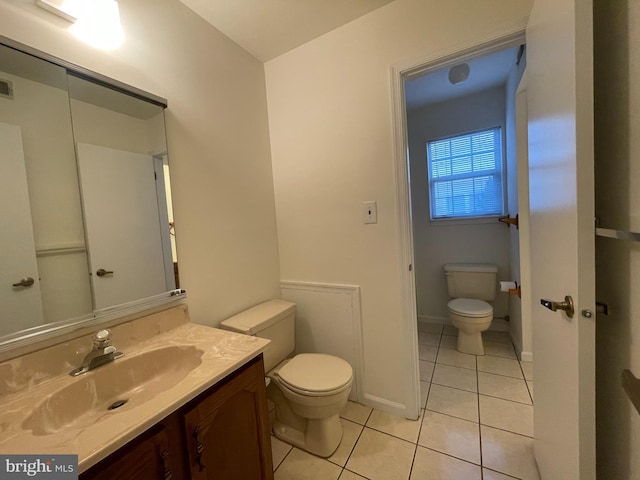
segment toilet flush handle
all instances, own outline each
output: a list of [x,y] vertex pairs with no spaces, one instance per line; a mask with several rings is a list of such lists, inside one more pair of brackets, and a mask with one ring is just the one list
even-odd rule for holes
[[540,302],[543,306],[553,311],[561,310],[565,311],[569,318],[573,318],[574,314],[574,305],[573,300],[571,296],[565,296],[564,302],[558,302],[546,299],[541,299]]

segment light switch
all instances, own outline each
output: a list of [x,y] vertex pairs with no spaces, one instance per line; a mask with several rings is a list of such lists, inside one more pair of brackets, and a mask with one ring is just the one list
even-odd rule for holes
[[367,201],[363,203],[363,209],[362,213],[363,217],[363,224],[373,224],[377,223],[377,201]]

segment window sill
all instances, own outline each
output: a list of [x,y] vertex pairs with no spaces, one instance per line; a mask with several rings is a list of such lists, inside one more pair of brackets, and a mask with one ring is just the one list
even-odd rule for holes
[[504,215],[495,215],[497,216],[477,217],[453,218],[441,219],[429,220],[429,226],[446,226],[469,225],[498,223],[498,219]]

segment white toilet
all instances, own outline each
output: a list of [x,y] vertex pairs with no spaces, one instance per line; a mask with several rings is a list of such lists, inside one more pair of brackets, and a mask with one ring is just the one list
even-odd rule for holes
[[342,427],[339,416],[347,401],[351,390],[353,375],[351,364],[342,359],[332,355],[312,353],[299,354],[291,358],[287,358],[295,349],[295,303],[274,299],[255,306],[222,322],[220,327],[230,330],[271,340],[264,353],[265,372],[271,381],[267,388],[267,396],[276,406],[276,419],[272,430],[276,437],[292,445],[322,457],[329,457],[339,446],[342,436]]
[[478,355],[485,355],[481,332],[488,329],[493,319],[493,307],[487,302],[495,300],[497,281],[497,266],[486,264],[446,264],[444,268],[450,300],[447,305],[449,316],[453,324],[458,330],[457,350],[463,353]]

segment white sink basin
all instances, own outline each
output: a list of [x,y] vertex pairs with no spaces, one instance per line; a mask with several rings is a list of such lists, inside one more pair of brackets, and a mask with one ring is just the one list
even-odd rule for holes
[[125,356],[80,376],[72,383],[49,395],[37,405],[21,426],[35,435],[46,435],[55,433],[70,427],[79,428],[94,424],[127,409],[132,409],[155,397],[181,381],[192,370],[201,364],[202,351],[193,346],[170,346],[148,351],[137,355]]

